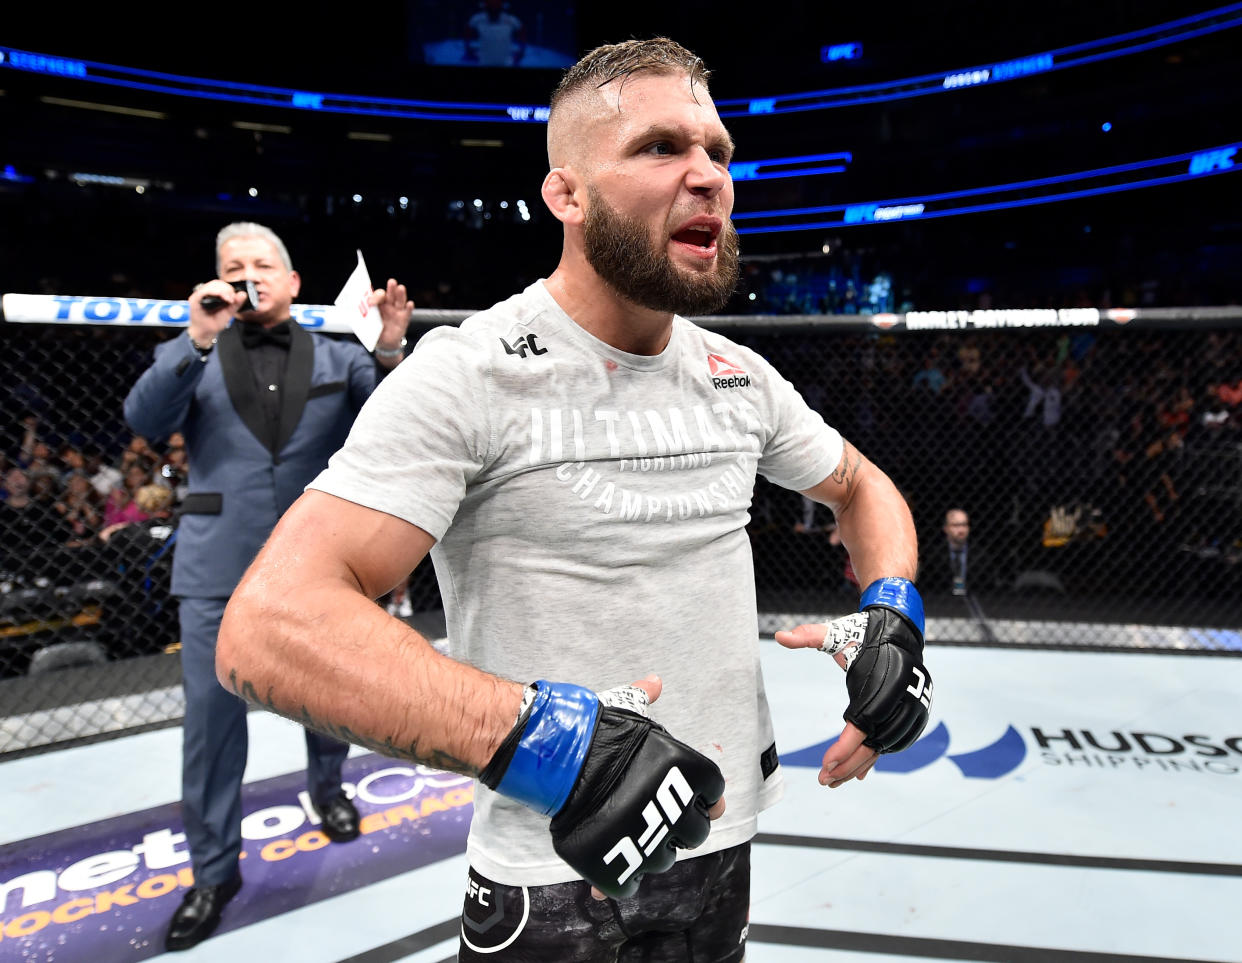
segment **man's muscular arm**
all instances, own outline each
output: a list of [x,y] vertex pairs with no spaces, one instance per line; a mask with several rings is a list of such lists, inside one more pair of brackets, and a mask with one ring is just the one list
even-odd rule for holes
[[[645,705],[659,697],[660,681],[652,676],[637,682],[626,697],[540,679],[526,687],[442,656],[421,636],[372,602],[410,572],[431,549],[431,535],[393,516],[310,490],[287,511],[227,605],[217,647],[217,674],[223,684],[244,699],[330,735],[390,755],[481,778],[486,786],[548,817],[554,851],[602,893],[615,897],[633,895],[645,873],[663,872],[674,864],[676,849],[696,847],[707,838],[710,819],[723,812],[724,779],[714,763],[645,716]],[[669,832],[654,841],[646,838],[652,800],[661,801]]]
[[828,478],[803,494],[831,507],[837,518],[839,530],[863,589],[859,614],[840,619],[830,625],[810,624],[775,633],[776,641],[789,648],[814,647],[830,653],[847,672],[846,682],[850,699],[843,733],[825,754],[819,782],[835,788],[852,779],[864,779],[881,752],[899,751],[913,743],[925,727],[932,697],[932,680],[923,663],[923,604],[912,581],[917,571],[917,539],[911,514],[903,496],[887,476],[846,441],[841,460]]
[[414,630],[372,602],[423,560],[434,541],[428,533],[402,520],[317,491],[308,491],[290,508],[248,570],[226,608],[217,643],[217,675],[224,686],[247,701],[316,730],[385,754],[473,776],[483,770],[512,726],[521,703],[522,686],[444,657]]
[[894,576],[913,580],[917,571],[918,553],[917,537],[912,517],[905,499],[889,477],[846,440],[841,460],[829,477],[803,494],[831,508],[836,518],[839,532],[861,586],[866,587],[878,578]]

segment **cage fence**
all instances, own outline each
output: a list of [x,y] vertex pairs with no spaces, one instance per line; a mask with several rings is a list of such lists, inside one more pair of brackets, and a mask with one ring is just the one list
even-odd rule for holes
[[[1236,333],[1242,309],[1161,309],[1109,317],[1032,312],[864,316],[754,316],[702,319],[770,359],[818,412],[894,480],[911,505],[921,543],[920,579],[932,643],[1242,652],[1242,342]],[[84,319],[0,324],[0,366],[6,407],[0,481],[0,755],[113,732],[174,723],[181,715],[176,600],[168,591],[179,505],[194,477],[180,438],[136,438],[123,422],[122,401],[160,341],[180,333],[174,312],[166,324],[79,323]],[[860,591],[831,510],[759,478],[749,521],[762,632],[852,612]],[[410,576],[407,613],[418,627],[442,625],[441,601],[429,559]],[[944,529],[949,511],[966,513],[971,530],[964,562],[950,555]],[[417,312],[411,342],[436,323],[452,323],[467,312]]]

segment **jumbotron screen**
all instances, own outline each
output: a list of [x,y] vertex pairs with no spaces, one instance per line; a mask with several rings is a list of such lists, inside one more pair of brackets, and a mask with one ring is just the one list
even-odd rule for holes
[[433,65],[468,67],[561,69],[572,65],[578,58],[576,8],[572,2],[553,0],[410,0],[411,59]]

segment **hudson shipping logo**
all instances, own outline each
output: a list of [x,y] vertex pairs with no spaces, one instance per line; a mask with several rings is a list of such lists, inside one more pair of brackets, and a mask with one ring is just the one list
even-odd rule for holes
[[[943,721],[904,752],[881,755],[873,768],[881,772],[911,773],[946,758],[966,778],[999,779],[1014,771],[1035,751],[1045,765],[1073,769],[1123,770],[1170,774],[1185,773],[1236,775],[1242,770],[1242,735],[1217,737],[1201,734],[1171,734],[1136,730],[1099,731],[1079,728],[1030,727],[1025,736],[1011,724],[999,738],[983,748],[957,753],[950,753],[951,733]],[[827,749],[837,740],[836,738],[780,756],[783,765],[818,768]]]

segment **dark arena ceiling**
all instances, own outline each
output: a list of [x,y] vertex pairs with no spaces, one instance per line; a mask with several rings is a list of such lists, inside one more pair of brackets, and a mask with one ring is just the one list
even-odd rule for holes
[[[951,247],[970,259],[1015,243],[1047,252],[1086,232],[1143,247],[1208,236],[1229,249],[1239,244],[1239,185],[1228,149],[1242,140],[1242,4],[1050,0],[1035,5],[967,2],[885,5],[785,0],[748,6],[703,2],[589,4],[567,0],[509,0],[528,25],[528,41],[581,51],[626,37],[672,36],[702,56],[714,73],[710,89],[738,144],[735,176],[738,215],[809,210],[823,213],[740,218],[744,255],[769,256],[815,250],[831,242],[892,249],[897,257],[931,257]],[[319,227],[329,217],[346,245],[387,218],[420,238],[409,256],[437,257],[434,235],[444,219],[469,215],[476,199],[501,222],[526,202],[532,250],[547,265],[557,238],[537,196],[546,165],[542,122],[510,119],[545,105],[560,66],[480,67],[427,62],[431,33],[474,12],[474,3],[410,0],[401,4],[196,12],[189,25],[172,25],[166,7],[100,8],[3,28],[0,47],[49,56],[42,69],[0,69],[1,205],[31,230],[64,233],[88,190],[122,234],[135,230],[149,244],[154,223],[200,231],[251,207],[254,218]],[[392,108],[321,109],[328,104],[377,99],[489,105],[495,119],[461,119],[467,112],[437,108],[441,117]],[[187,95],[196,80],[284,90],[286,101]],[[90,82],[64,63],[126,68],[127,85]],[[108,199],[108,177],[145,184],[141,201]],[[31,253],[8,258],[16,274],[40,272]],[[74,173],[103,177],[94,187],[73,181]],[[404,235],[390,225],[381,229],[391,245]],[[1016,196],[1010,186],[1047,181]]]

